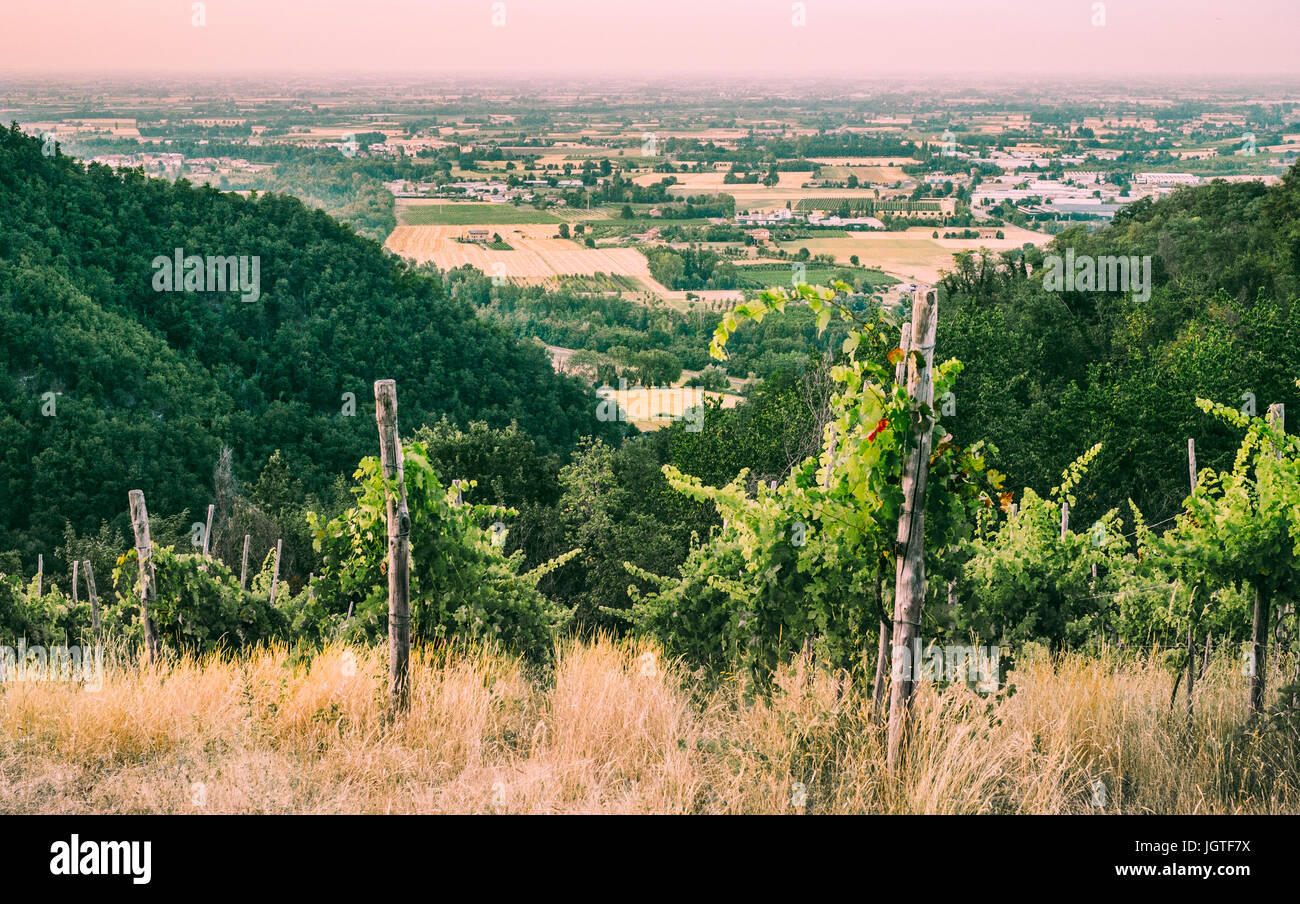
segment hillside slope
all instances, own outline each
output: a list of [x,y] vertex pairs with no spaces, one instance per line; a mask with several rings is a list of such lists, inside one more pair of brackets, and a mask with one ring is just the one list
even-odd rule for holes
[[[124,524],[128,488],[142,488],[154,513],[201,512],[210,499],[211,474],[222,446],[232,446],[236,474],[251,480],[277,448],[306,491],[320,491],[375,449],[372,385],[377,378],[397,379],[404,432],[445,414],[461,424],[472,419],[503,426],[515,420],[548,450],[567,451],[584,434],[608,434],[611,427],[595,421],[596,399],[581,383],[554,374],[544,353],[475,318],[470,307],[351,229],[287,196],[267,195],[251,199],[82,164],[63,156],[43,157],[40,142],[13,128],[0,130],[0,549],[17,550],[29,568],[38,551],[49,557],[68,521],[79,532],[93,531],[104,518]],[[236,292],[156,291],[154,259],[179,249],[186,255],[258,257],[261,297],[249,303]],[[345,393],[355,394],[355,416],[344,414]]]

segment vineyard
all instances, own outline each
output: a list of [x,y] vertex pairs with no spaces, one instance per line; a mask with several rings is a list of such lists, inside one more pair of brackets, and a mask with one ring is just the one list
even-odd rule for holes
[[[5,353],[0,425],[0,810],[73,812],[1300,813],[1300,439],[1293,423],[1300,365],[1299,169],[1278,186],[1215,183],[1117,213],[1111,227],[1062,233],[1048,250],[1155,257],[1149,296],[1047,288],[1035,245],[959,252],[942,278],[881,299],[814,261],[799,285],[674,309],[612,294],[648,270],[636,249],[586,249],[540,225],[501,226],[509,252],[456,241],[460,226],[404,226],[393,237],[436,236],[433,252],[527,261],[541,243],[574,266],[524,275],[560,286],[502,284],[489,269],[418,267],[287,195],[241,196],[75,163],[14,128],[0,133],[0,339]],[[218,223],[228,251],[261,251],[264,288],[256,305],[213,292],[153,292],[141,249],[197,248]],[[547,346],[563,361],[658,392],[693,371],[714,388],[674,388],[653,432],[633,430],[642,392],[604,390],[552,366]],[[636,273],[608,262],[622,253],[640,260]],[[754,269],[782,285],[790,269]]]
[[[0,695],[0,769],[14,810],[50,800],[23,779],[71,761],[101,807],[145,806],[165,811],[432,810],[468,811],[881,812],[1293,811],[1300,802],[1296,773],[1300,685],[1293,642],[1300,528],[1300,441],[1286,433],[1281,405],[1258,418],[1202,399],[1199,407],[1243,436],[1231,471],[1197,470],[1190,443],[1189,495],[1161,534],[1132,503],[1083,526],[1069,523],[1076,488],[1101,448],[1086,449],[1047,497],[1009,490],[982,443],[959,447],[941,421],[963,365],[932,361],[943,293],[923,289],[902,325],[891,312],[846,307],[844,286],[773,291],[729,311],[710,348],[716,358],[743,324],[781,315],[792,299],[848,326],[820,450],[779,481],[750,485],[744,472],[720,488],[665,466],[672,488],[719,511],[723,526],[693,548],[676,576],[625,565],[635,587],[624,640],[566,632],[575,614],[544,595],[540,581],[584,552],[578,547],[525,571],[522,551],[505,553],[514,508],[463,502],[474,484],[437,473],[426,442],[401,440],[394,382],[375,383],[379,455],[359,463],[350,507],[336,518],[307,517],[322,569],[296,590],[280,580],[281,542],[250,572],[247,537],[237,570],[208,551],[215,505],[193,529],[194,553],[154,544],[144,494],[129,494],[135,542],[98,590],[88,560],[66,585],[45,573],[0,584],[7,632],[24,638],[20,653],[3,648],[4,669],[48,676]],[[358,776],[348,764],[361,748],[372,761]],[[84,736],[62,726],[99,726]]]

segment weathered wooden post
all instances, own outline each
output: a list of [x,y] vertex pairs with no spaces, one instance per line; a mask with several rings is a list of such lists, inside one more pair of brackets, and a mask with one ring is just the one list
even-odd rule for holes
[[[881,572],[883,568],[882,563],[877,563],[875,587],[878,609],[879,631],[876,670],[873,685],[873,714],[877,717],[882,716],[885,704],[885,682],[890,670],[890,647],[893,629],[884,608]],[[895,385],[906,388],[907,354],[911,345],[911,322],[906,322],[901,326],[899,348],[904,354],[895,365]]]
[[79,601],[79,588],[78,586],[80,561],[75,559],[72,563],[71,586],[71,595],[72,603],[75,608]]
[[86,559],[83,563],[87,585],[89,602],[91,606],[92,624],[93,631],[98,634],[101,625],[97,595],[92,565],[90,560]]
[[209,558],[210,541],[215,505],[211,503],[208,508],[202,547],[202,554],[205,558]]
[[[1193,587],[1189,601],[1189,622],[1186,639],[1187,669],[1185,709],[1189,717],[1193,715],[1193,694],[1196,675],[1195,659],[1196,655],[1194,635],[1196,614],[1195,607],[1197,588]],[[1197,488],[1198,476],[1194,438],[1189,437],[1187,441],[1190,493],[1194,494]]]
[[1062,504],[1060,526],[1060,540],[1065,540],[1068,529],[1069,521],[1069,506],[1068,502],[1063,501]]
[[[1252,623],[1252,643],[1251,672],[1249,678],[1249,699],[1250,711],[1255,714],[1262,712],[1265,680],[1267,637],[1270,618],[1271,599],[1260,584],[1256,584]],[[1268,424],[1277,431],[1285,430],[1284,409],[1283,403],[1276,403],[1269,406],[1267,417]],[[1276,449],[1275,456],[1281,458],[1282,450]]]
[[[894,661],[890,701],[887,753],[887,764],[891,769],[897,764],[909,725],[910,703],[916,664],[911,661],[911,651],[917,635],[925,595],[924,538],[926,486],[934,420],[932,408],[934,391],[932,368],[937,325],[938,302],[937,291],[927,287],[919,304],[914,303],[910,350],[907,357],[908,391],[909,400],[919,416],[913,422],[901,484],[903,500],[897,535],[899,553],[897,561],[892,642]],[[901,658],[905,668],[898,669]]]
[[274,606],[276,596],[282,549],[282,539],[278,539],[276,545],[272,579],[269,596],[269,605]]
[[38,600],[43,594],[43,554],[38,554],[37,583],[37,590],[36,595]]
[[410,614],[409,603],[409,565],[410,519],[404,484],[404,463],[397,422],[397,404],[395,380],[375,381],[376,417],[380,441],[381,465],[385,488],[388,537],[389,627],[390,665],[389,695],[390,711],[405,710],[409,704]]
[[155,572],[152,556],[152,546],[147,509],[143,492],[139,490],[129,491],[130,511],[138,558],[141,586],[141,617],[144,627],[146,654],[149,662],[155,661],[157,656],[157,643],[151,619],[149,605],[156,595]]
[[251,535],[246,534],[244,539],[241,568],[240,585],[241,591],[246,590],[247,586],[247,574]]

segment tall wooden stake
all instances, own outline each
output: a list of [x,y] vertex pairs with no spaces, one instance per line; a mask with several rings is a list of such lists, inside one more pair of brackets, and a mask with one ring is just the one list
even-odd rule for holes
[[1062,502],[1061,518],[1060,525],[1060,539],[1064,540],[1068,531],[1069,517],[1069,506],[1068,502]]
[[[1195,623],[1196,619],[1195,604],[1198,590],[1194,586],[1189,603],[1189,622],[1186,640],[1187,666],[1186,695],[1186,713],[1191,718],[1194,710],[1193,697],[1196,675]],[[1197,488],[1198,476],[1194,438],[1189,437],[1187,441],[1190,492],[1194,494]]]
[[[1249,701],[1250,711],[1255,714],[1262,712],[1265,680],[1267,637],[1270,618],[1271,600],[1261,584],[1255,586],[1255,598],[1252,616],[1252,639],[1251,672],[1249,678]],[[1280,402],[1269,406],[1267,417],[1268,424],[1279,431],[1285,429],[1284,407]],[[1282,453],[1279,448],[1274,454],[1280,458]]]
[[211,503],[208,508],[202,547],[202,554],[205,558],[209,557],[210,541],[215,505]]
[[901,484],[904,500],[897,535],[899,553],[897,561],[892,646],[896,663],[901,655],[907,657],[908,668],[896,670],[891,690],[887,753],[887,764],[891,769],[897,764],[909,725],[910,703],[916,664],[910,661],[913,642],[917,636],[925,594],[924,539],[925,502],[933,422],[933,379],[932,368],[937,324],[938,302],[936,290],[927,288],[919,305],[914,303],[910,351],[908,355],[908,395],[911,403],[929,413],[913,423]]
[[38,600],[43,594],[43,554],[38,554],[37,585],[37,593],[36,593]]
[[79,603],[79,589],[78,585],[79,579],[79,560],[74,560],[72,564],[71,587],[71,594],[72,602],[74,607]]
[[281,558],[282,548],[282,539],[278,539],[276,544],[275,557],[273,568],[273,573],[269,596],[269,605],[273,606],[275,602]]
[[147,510],[144,495],[140,489],[129,491],[130,511],[139,563],[141,587],[141,617],[144,629],[146,652],[149,662],[154,662],[157,657],[157,642],[150,615],[149,605],[156,595],[155,572],[152,556],[152,545]]
[[88,592],[88,597],[91,605],[92,625],[93,630],[97,635],[100,630],[100,618],[97,594],[92,566],[90,560],[86,559],[83,563]]
[[409,704],[410,614],[409,603],[409,566],[410,520],[404,483],[404,463],[397,422],[397,404],[395,380],[380,380],[375,382],[376,416],[380,442],[382,473],[384,477],[388,531],[389,634],[390,658],[389,695],[390,711],[405,710]]
[[[884,607],[882,587],[882,574],[884,563],[877,563],[876,568],[875,592],[878,611],[879,631],[876,669],[873,687],[873,714],[878,717],[883,716],[885,703],[886,679],[890,671],[892,634],[893,629]],[[895,369],[895,385],[902,387],[906,386],[907,354],[911,345],[911,322],[906,322],[901,326],[899,348],[904,354],[897,363]]]
[[242,556],[240,583],[241,591],[246,590],[247,586],[247,574],[251,535],[246,534],[244,540]]

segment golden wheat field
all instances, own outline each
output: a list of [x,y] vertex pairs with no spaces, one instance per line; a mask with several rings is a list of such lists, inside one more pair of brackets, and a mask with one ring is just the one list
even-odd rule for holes
[[[538,224],[482,227],[425,225],[415,226],[398,226],[388,238],[386,246],[397,254],[419,262],[432,261],[441,269],[450,269],[468,264],[488,275],[520,280],[536,281],[562,275],[592,275],[599,273],[635,277],[654,290],[662,287],[651,277],[646,257],[632,248],[587,248],[571,240],[558,238],[556,225]],[[499,235],[513,250],[494,250],[479,244],[457,241],[467,235],[470,228],[482,228]]]
[[242,656],[184,657],[146,668],[113,651],[99,691],[54,681],[0,684],[0,811],[8,813],[150,812],[155,813],[1165,813],[1300,812],[1295,736],[1241,728],[1246,724],[1244,679],[1233,657],[1213,662],[1195,692],[1195,714],[1189,721],[1180,695],[1171,707],[1171,675],[1147,658],[1022,655],[998,696],[981,697],[961,686],[920,685],[914,701],[914,729],[906,757],[895,773],[885,769],[881,726],[871,713],[870,689],[797,660],[779,672],[769,693],[754,694],[734,680],[711,685],[645,642],[600,639],[560,643],[554,666],[536,670],[507,655],[477,646],[415,651],[410,713],[391,722],[385,716],[387,661],[384,648],[335,646],[306,659],[274,646]]

